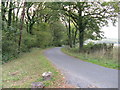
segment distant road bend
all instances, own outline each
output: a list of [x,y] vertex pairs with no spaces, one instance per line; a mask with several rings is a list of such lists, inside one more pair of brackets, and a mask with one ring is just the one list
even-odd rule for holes
[[68,82],[69,83],[77,86],[83,88],[91,87],[106,88],[118,88],[118,70],[108,68],[104,67],[98,65],[83,61],[67,55],[62,52],[61,53],[61,48],[59,47],[55,47],[57,48],[53,48],[45,51],[45,54],[48,59],[55,65],[56,65],[57,68],[61,70],[61,71],[64,75]]

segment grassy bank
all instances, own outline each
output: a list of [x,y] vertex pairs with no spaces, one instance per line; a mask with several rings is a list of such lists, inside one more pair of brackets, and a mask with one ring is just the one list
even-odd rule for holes
[[[76,50],[79,50],[75,48],[72,49],[68,48],[62,48],[62,51],[67,54],[76,58],[80,58],[78,59],[89,62],[100,65],[106,67],[114,69],[118,69],[118,59],[110,59],[105,57],[101,57],[101,54],[96,52],[97,53],[89,54],[89,55],[85,53],[80,53]],[[118,57],[117,54],[116,52],[116,57]]]
[[31,88],[31,83],[33,82],[37,82],[42,81],[42,77],[41,75],[43,72],[50,71],[53,73],[53,78],[49,81],[43,81],[47,88],[48,87],[54,87],[52,88],[60,86],[60,84],[64,82],[63,77],[55,68],[45,57],[43,54],[43,52],[44,50],[37,48],[35,48],[31,50],[31,52],[26,53],[22,55],[18,58],[7,63],[3,64],[3,69],[1,70],[3,70],[2,74],[3,72],[2,79],[3,79],[2,86],[4,88]]

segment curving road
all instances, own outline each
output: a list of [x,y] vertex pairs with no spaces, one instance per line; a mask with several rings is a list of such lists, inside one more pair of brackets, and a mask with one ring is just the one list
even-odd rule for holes
[[57,48],[54,48],[47,50],[44,52],[46,57],[59,69],[61,70],[61,71],[64,75],[68,83],[75,85],[82,88],[94,87],[103,88],[118,88],[118,70],[106,68],[98,65],[87,62],[85,62],[81,60],[75,58],[67,55],[62,52],[61,53],[61,48],[59,47],[55,47]]

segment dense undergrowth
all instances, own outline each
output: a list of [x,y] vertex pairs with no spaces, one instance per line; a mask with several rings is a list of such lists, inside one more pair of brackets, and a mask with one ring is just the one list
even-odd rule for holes
[[18,57],[21,53],[30,52],[30,49],[35,47],[40,48],[47,48],[53,46],[61,46],[61,44],[64,43],[60,40],[63,39],[64,34],[61,34],[64,32],[61,30],[63,27],[58,25],[58,32],[56,33],[57,37],[53,35],[54,31],[54,29],[56,30],[53,25],[50,25],[46,23],[41,23],[39,26],[35,25],[34,24],[33,30],[34,28],[33,34],[29,34],[26,30],[26,29],[24,26],[21,38],[21,44],[19,48],[19,42],[20,32],[17,30],[16,30],[15,26],[14,26],[10,28],[3,28],[6,29],[2,31],[2,63],[5,63]]
[[[110,68],[117,69],[119,68],[118,59],[118,47],[114,47],[112,50],[112,51],[105,52],[105,50],[101,49],[103,50],[94,50],[94,52],[92,48],[92,50],[89,50],[87,44],[85,47],[85,50],[81,50],[83,51],[79,52],[78,48],[67,48],[69,47],[62,48],[62,51],[67,54],[71,56],[73,56],[80,59],[81,60],[82,60],[96,64]],[[87,51],[88,52],[85,51],[86,49]]]

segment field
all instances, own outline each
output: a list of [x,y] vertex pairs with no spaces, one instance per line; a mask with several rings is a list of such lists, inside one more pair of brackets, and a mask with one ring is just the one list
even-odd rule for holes
[[41,76],[43,72],[51,71],[53,74],[53,78],[49,81],[43,81],[46,87],[60,87],[60,84],[63,83],[64,83],[63,77],[58,70],[54,68],[52,64],[47,60],[43,54],[43,52],[44,50],[38,48],[34,48],[30,51],[32,52],[25,53],[21,55],[20,56],[20,57],[14,60],[8,62],[4,64],[3,63],[2,75],[3,73],[2,77],[3,81],[2,82],[2,87],[5,88],[31,88],[31,83],[33,82],[37,82],[42,81],[42,76]]
[[[104,54],[102,50],[100,51],[95,51],[97,52],[86,54],[88,53],[80,53],[78,52],[78,48],[71,48],[73,49],[67,48],[62,48],[62,51],[67,54],[74,57],[78,58],[85,61],[100,65],[106,67],[114,69],[118,69],[118,65],[119,67],[118,62],[118,47],[114,47],[112,52],[110,55],[110,52],[106,54]],[[119,54],[120,56],[120,53]]]

